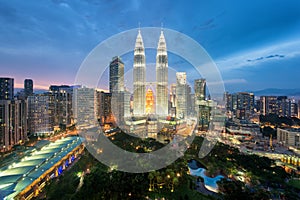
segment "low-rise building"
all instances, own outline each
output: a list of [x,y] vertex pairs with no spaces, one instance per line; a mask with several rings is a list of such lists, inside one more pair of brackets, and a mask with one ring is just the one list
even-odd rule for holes
[[300,129],[285,129],[277,128],[277,139],[278,143],[282,144],[284,146],[289,147],[300,148]]

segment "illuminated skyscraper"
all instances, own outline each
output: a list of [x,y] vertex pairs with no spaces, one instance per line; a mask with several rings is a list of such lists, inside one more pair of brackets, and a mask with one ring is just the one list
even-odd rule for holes
[[151,89],[148,89],[146,95],[146,114],[153,114],[155,111],[155,102],[153,92]]
[[25,97],[27,97],[31,95],[33,95],[33,81],[30,79],[25,79],[24,82],[24,89]]
[[168,60],[166,44],[165,38],[162,30],[161,33],[158,44],[156,59],[156,79],[157,83],[156,88],[156,114],[160,115],[161,116],[167,116],[168,114]]
[[179,118],[185,118],[187,115],[187,87],[186,76],[186,72],[177,72],[176,75],[177,82],[176,87],[177,106],[176,109],[176,117]]
[[12,78],[0,78],[0,100],[13,100],[14,98],[14,79]]
[[140,30],[139,29],[138,34],[136,40],[134,52],[133,76],[134,88],[134,93],[133,112],[135,116],[141,116],[145,114],[145,106],[146,90],[145,92],[146,86],[146,82],[145,84],[146,78],[146,69],[145,54],[143,41]]
[[[204,79],[197,79],[194,81],[195,97],[196,102],[198,101],[205,100],[206,94],[206,80]],[[198,103],[195,103],[199,105],[199,101]]]
[[20,100],[0,100],[0,152],[4,152],[10,150],[15,145],[24,143],[27,138],[27,108],[26,101]]
[[121,59],[120,57],[116,56],[117,57],[113,57],[111,63],[110,61],[109,70],[109,87],[110,93],[119,92],[123,92],[124,90],[124,64]]
[[110,93],[112,94],[111,103],[112,109],[112,113],[114,118],[114,122],[118,124],[122,123],[123,122],[124,114],[124,64],[121,59],[120,57],[116,56],[117,57],[113,57],[111,62],[109,66],[109,72],[110,82],[109,80],[110,88]]

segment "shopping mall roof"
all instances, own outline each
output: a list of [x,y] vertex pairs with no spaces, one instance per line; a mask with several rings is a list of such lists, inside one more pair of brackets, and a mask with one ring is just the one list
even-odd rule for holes
[[67,137],[48,144],[40,149],[35,151],[29,155],[14,163],[8,166],[4,170],[0,171],[0,199],[12,199],[16,196],[22,191],[29,185],[31,184],[48,170],[79,145],[81,144],[81,139],[78,137]]

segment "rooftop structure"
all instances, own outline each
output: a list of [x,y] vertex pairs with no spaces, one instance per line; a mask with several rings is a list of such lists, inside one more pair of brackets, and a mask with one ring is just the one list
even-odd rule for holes
[[23,199],[30,199],[38,194],[38,191],[45,186],[45,182],[49,179],[53,177],[59,176],[65,168],[69,166],[83,149],[80,138],[78,137],[67,137],[56,141],[45,146],[41,150],[35,151],[29,156],[27,156],[16,162],[1,169],[0,174],[0,199]]

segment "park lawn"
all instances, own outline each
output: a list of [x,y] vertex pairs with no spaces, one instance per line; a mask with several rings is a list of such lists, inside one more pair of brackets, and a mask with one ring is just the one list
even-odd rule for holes
[[288,184],[293,187],[299,189],[300,189],[300,180],[293,179],[291,180],[290,180]]

